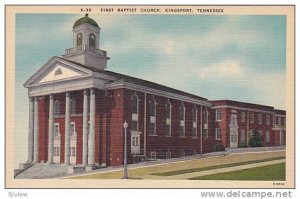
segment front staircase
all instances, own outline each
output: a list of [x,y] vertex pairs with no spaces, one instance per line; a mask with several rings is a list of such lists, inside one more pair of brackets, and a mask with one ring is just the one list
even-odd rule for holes
[[28,168],[27,168],[22,172],[15,176],[16,179],[36,179],[51,178],[55,178],[67,175],[68,173],[68,165],[60,164],[51,164],[41,163],[37,163]]

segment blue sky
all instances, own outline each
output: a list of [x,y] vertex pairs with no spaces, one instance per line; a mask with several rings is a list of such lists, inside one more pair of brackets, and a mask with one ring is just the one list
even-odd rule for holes
[[[219,99],[229,99],[273,106],[285,110],[286,35],[286,16],[272,16],[246,16],[178,15],[89,15],[101,26],[100,41],[100,48],[107,51],[111,59],[108,63],[108,70],[113,71],[148,80],[192,93],[212,100]],[[23,110],[16,113],[16,123],[21,124],[16,127],[16,132],[23,132],[27,135],[27,116],[28,104],[27,91],[22,84],[49,59],[53,56],[59,56],[63,54],[65,49],[72,47],[72,27],[74,22],[84,15],[58,14],[16,14],[16,98],[15,102],[16,110]],[[21,142],[23,138],[19,137],[16,141],[17,144]],[[20,145],[19,150],[23,151],[25,144]]]

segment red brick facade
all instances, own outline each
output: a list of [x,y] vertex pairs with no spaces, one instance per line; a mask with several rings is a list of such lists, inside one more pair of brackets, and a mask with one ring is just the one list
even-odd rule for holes
[[[229,100],[220,100],[218,101],[212,101],[213,104],[215,128],[220,128],[222,135],[222,139],[223,143],[226,148],[230,148],[230,130],[231,114],[237,114],[238,136],[238,147],[243,141],[246,145],[249,140],[251,132],[255,130],[261,133],[263,138],[263,146],[272,146],[285,145],[285,111],[280,110],[276,110],[272,107],[260,105],[246,103],[233,101]],[[221,119],[217,121],[217,111],[221,111]],[[281,142],[279,138],[280,134],[280,128],[281,130]],[[244,131],[245,136],[242,135]],[[244,119],[242,118],[244,113]],[[250,118],[253,117],[253,119]]]

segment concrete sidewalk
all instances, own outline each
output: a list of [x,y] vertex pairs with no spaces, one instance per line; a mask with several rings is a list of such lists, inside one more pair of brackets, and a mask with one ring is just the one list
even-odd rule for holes
[[174,180],[187,179],[195,177],[204,176],[214,174],[223,173],[228,172],[235,171],[252,168],[280,163],[285,162],[285,159],[281,159],[283,160],[276,160],[265,162],[256,163],[244,165],[230,167],[217,169],[208,170],[204,171],[187,173],[183,174],[168,176],[159,176],[151,175],[141,176],[142,178],[147,179],[153,179],[170,180]]
[[[245,161],[259,159],[265,159],[271,157],[276,157],[281,156],[285,154],[285,147],[267,147],[253,148],[232,149],[222,152],[216,152],[205,154],[200,154],[192,156],[160,160],[148,162],[144,162],[135,164],[128,165],[130,173],[133,177],[142,178],[144,177],[153,179],[157,177],[161,179],[164,178],[161,176],[152,176],[151,173],[157,173],[157,169],[164,172],[181,169],[191,168],[206,166],[211,166],[219,164],[222,162],[222,164],[227,164],[241,161]],[[88,172],[81,173],[64,176],[63,178],[75,177],[85,178],[85,175],[88,179],[90,176],[99,176],[99,179],[112,178],[108,176],[114,175],[123,171],[123,166],[110,167],[101,169]],[[258,154],[253,156],[252,154]],[[245,157],[251,158],[249,159]]]

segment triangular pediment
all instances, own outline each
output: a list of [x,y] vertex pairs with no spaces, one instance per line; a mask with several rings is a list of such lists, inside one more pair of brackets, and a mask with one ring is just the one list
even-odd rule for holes
[[60,57],[52,57],[48,62],[29,78],[29,79],[24,85],[27,87],[31,85],[45,84],[48,83],[61,81],[68,80],[76,78],[84,77],[92,74],[92,71],[89,70],[81,66],[67,60],[59,58]]
[[60,80],[67,79],[75,77],[78,77],[83,75],[82,73],[75,70],[73,70],[59,63],[56,63],[55,66],[53,66],[52,70],[47,73],[39,82],[39,83],[43,83],[48,82]]

